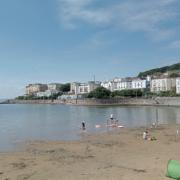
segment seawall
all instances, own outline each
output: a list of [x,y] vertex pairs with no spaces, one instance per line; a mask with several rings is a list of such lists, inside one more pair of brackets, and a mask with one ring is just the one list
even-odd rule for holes
[[104,99],[83,99],[65,100],[9,100],[8,99],[7,104],[58,104],[77,105],[96,106],[115,105],[127,105],[150,106],[156,105],[163,106],[180,106],[180,97],[158,97],[154,98],[122,98]]

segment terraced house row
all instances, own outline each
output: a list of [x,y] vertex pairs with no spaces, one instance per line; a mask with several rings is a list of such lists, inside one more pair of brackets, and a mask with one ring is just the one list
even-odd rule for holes
[[178,94],[180,94],[180,77],[172,78],[167,77],[163,76],[158,78],[152,78],[149,76],[146,77],[148,78],[115,78],[109,81],[102,82],[101,85],[102,86],[110,90],[110,91],[125,90],[135,89],[148,90],[151,92],[155,93],[171,91],[175,91]]
[[[90,81],[86,83],[74,82],[73,81],[70,85],[70,91],[63,96],[64,97],[69,97],[69,95],[76,97],[78,96],[76,95],[82,96],[89,93],[94,90],[98,87],[103,87],[111,91],[111,92],[115,91],[128,90],[134,90],[138,89],[145,90],[155,93],[171,91],[175,92],[180,95],[180,77],[172,78],[166,77],[164,74],[163,76],[156,78],[158,77],[152,77],[148,76],[145,78],[130,77],[124,78],[117,78],[117,77],[107,81],[102,82],[98,81]],[[59,92],[60,92],[60,87],[63,85],[60,83],[42,84],[38,83],[36,84],[29,84],[26,88],[26,95],[33,95],[39,97],[47,96],[48,97]]]

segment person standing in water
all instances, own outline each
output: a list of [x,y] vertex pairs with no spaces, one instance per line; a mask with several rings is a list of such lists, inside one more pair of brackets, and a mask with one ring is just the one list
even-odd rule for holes
[[86,129],[85,125],[85,121],[82,121],[82,130],[85,130]]
[[113,123],[114,117],[113,119],[113,114],[110,114],[110,117],[107,121],[107,126],[114,124]]
[[112,113],[110,116],[111,124],[114,124],[114,118]]
[[115,119],[113,118],[113,114],[111,114],[110,117],[111,120]]

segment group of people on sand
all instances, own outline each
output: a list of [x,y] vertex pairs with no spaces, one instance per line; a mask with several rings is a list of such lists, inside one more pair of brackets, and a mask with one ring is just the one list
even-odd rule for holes
[[[156,140],[156,138],[151,136],[148,131],[149,130],[147,130],[143,132],[143,139],[146,140],[152,140],[150,141],[155,140]],[[153,124],[152,122],[151,129],[157,128],[158,127],[158,123],[157,122],[154,122]]]
[[144,140],[148,140],[152,141],[157,140],[154,136],[152,137],[147,130],[143,132],[143,138]]

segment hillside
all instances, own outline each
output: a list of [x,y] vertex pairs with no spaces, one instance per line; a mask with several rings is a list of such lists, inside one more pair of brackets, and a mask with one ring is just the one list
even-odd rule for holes
[[180,63],[176,63],[178,64],[169,65],[171,66],[166,66],[159,68],[152,69],[147,71],[141,72],[138,74],[138,77],[146,77],[148,75],[155,75],[165,73],[171,71],[180,71]]

